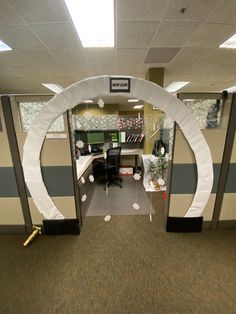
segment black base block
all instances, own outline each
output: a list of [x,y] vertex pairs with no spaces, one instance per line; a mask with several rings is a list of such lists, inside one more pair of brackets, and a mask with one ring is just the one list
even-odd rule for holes
[[80,233],[79,220],[77,219],[56,219],[54,220],[43,220],[44,232],[44,234],[49,235],[53,235],[72,234],[78,234]]
[[203,217],[168,217],[167,220],[166,231],[169,232],[201,232],[202,228]]

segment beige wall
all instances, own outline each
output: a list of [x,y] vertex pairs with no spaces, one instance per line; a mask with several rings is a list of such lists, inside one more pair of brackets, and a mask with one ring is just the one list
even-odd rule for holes
[[[69,219],[70,218],[76,218],[75,211],[75,206],[74,197],[52,197],[52,200],[56,206],[65,217]],[[32,219],[32,223],[35,224],[42,224],[42,220],[45,219],[41,213],[39,212],[34,203],[32,199],[33,198],[28,198],[30,209]]]
[[[212,157],[213,163],[221,163],[223,154],[226,134],[226,130],[216,129],[203,129],[202,133],[210,149]],[[195,158],[193,153],[188,143],[181,130],[182,129],[177,129],[176,131],[175,146],[174,159],[174,163],[180,163],[178,164],[185,163],[195,163]]]
[[84,115],[87,113],[91,114],[92,115],[98,116],[112,114],[119,114],[119,105],[117,104],[107,104],[103,107],[105,108],[99,108],[98,105],[90,104],[80,104],[72,109],[72,113],[75,114],[80,115]]
[[[185,215],[193,200],[194,195],[190,194],[172,194],[171,197],[170,201],[169,216],[176,217],[182,217]],[[215,200],[215,194],[211,194],[211,195],[208,202],[206,207],[203,213],[204,220],[208,221],[212,219],[213,211]]]
[[144,154],[151,154],[152,152],[153,147],[154,143],[157,139],[160,139],[160,131],[159,131],[153,136],[152,136],[156,130],[155,127],[161,120],[163,116],[163,112],[160,110],[153,110],[153,106],[145,102],[144,107],[144,132],[145,136],[144,141]]
[[24,220],[21,206],[20,199],[18,198],[0,198],[0,225],[24,225]]

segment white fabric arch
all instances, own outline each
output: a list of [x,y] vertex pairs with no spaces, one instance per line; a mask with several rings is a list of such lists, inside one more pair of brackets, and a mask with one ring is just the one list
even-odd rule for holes
[[[34,202],[39,210],[46,219],[63,219],[64,217],[56,207],[48,194],[42,178],[40,163],[40,154],[44,139],[50,126],[58,116],[64,113],[64,112],[89,98],[100,97],[115,94],[110,92],[110,78],[117,77],[105,75],[86,79],[78,82],[70,86],[52,98],[42,109],[28,132],[23,149],[23,169],[26,183]],[[208,146],[199,128],[197,123],[190,112],[181,101],[156,84],[142,79],[131,77],[125,77],[130,79],[130,84],[131,88],[129,93],[114,93],[121,96],[137,98],[153,105],[162,110],[178,123],[181,129],[194,153],[197,165],[198,179],[197,187],[193,201],[191,205],[187,210],[185,217],[196,217],[201,216],[209,198],[211,192],[213,181],[213,170],[211,154]]]

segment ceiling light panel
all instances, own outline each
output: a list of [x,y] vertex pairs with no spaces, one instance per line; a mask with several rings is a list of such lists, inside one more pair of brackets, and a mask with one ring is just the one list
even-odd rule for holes
[[177,91],[188,84],[189,84],[189,82],[183,81],[179,82],[174,82],[170,84],[170,85],[165,88],[166,91],[171,92],[172,92],[172,93]]
[[76,29],[77,32],[82,43],[83,47],[114,47],[114,0],[64,0]]
[[8,51],[13,50],[11,48],[0,40],[0,51]]
[[135,103],[139,101],[139,99],[128,99],[128,102],[133,103]]
[[64,88],[58,84],[48,83],[44,83],[40,84],[42,85],[56,93],[58,93],[62,91],[63,89],[64,91]]
[[236,33],[232,36],[219,46],[219,48],[225,48],[236,49]]

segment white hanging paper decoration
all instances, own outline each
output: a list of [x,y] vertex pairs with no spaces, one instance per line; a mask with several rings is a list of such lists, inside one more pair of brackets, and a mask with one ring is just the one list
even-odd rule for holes
[[95,176],[91,175],[89,177],[90,182],[94,182],[94,177]]
[[138,203],[133,203],[133,207],[135,210],[139,210],[140,208],[140,207]]
[[101,108],[103,108],[105,103],[104,102],[101,98],[98,100],[98,106]]
[[84,194],[81,199],[82,202],[85,202],[87,198],[87,196],[88,195]]
[[111,216],[110,215],[106,215],[104,219],[104,221],[108,222],[109,221],[111,220]]
[[139,173],[135,173],[133,176],[134,180],[140,180],[141,177]]
[[80,140],[76,142],[76,146],[79,148],[83,148],[84,144],[85,143],[81,140]]
[[107,157],[107,153],[105,151],[104,153],[104,159],[108,158]]
[[165,181],[164,180],[160,178],[159,180],[158,178],[158,183],[160,186],[164,186],[165,185]]
[[85,183],[85,178],[83,177],[81,177],[81,181],[84,185]]
[[91,145],[88,145],[88,150],[91,154]]

